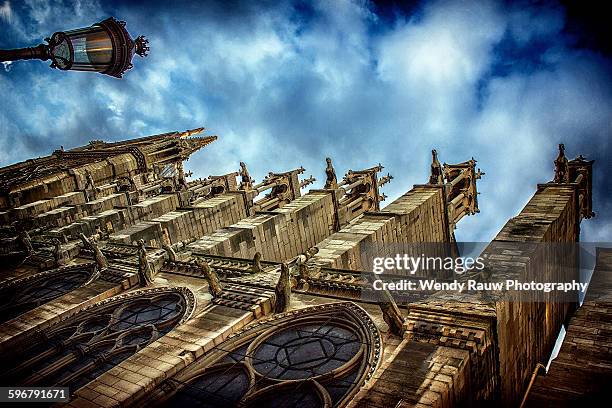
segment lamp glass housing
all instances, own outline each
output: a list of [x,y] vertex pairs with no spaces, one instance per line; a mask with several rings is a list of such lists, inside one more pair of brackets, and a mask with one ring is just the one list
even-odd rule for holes
[[49,45],[41,44],[37,47],[17,50],[2,54],[0,52],[0,58],[9,58],[6,60],[31,59],[52,60],[51,67],[66,70],[98,72],[103,74],[120,78],[125,72],[133,67],[132,60],[135,54],[145,58],[149,50],[148,41],[143,35],[133,40],[125,27],[126,23],[111,17],[91,26],[67,31],[56,32],[49,38],[45,39]]
[[55,33],[52,38],[51,56],[57,68],[64,70],[89,71],[100,72],[105,71],[111,65],[113,58],[113,44],[107,31],[98,25],[94,25],[90,27]]
[[65,33],[71,41],[73,50],[73,66],[69,69],[84,71],[103,71],[109,66],[113,58],[113,45],[110,37],[106,31],[101,27],[96,25],[86,28],[68,31]]

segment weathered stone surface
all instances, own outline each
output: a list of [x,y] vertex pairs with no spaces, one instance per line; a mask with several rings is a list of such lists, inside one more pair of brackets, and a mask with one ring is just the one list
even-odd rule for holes
[[[303,167],[283,173],[270,173],[259,184],[251,178],[244,162],[239,172],[189,181],[182,163],[190,154],[213,141],[216,137],[190,137],[202,128],[113,143],[95,141],[83,147],[3,168],[0,179],[8,189],[0,193],[0,214],[6,246],[0,255],[20,255],[16,228],[29,233],[33,253],[18,266],[0,266],[0,276],[23,289],[40,268],[50,268],[59,250],[68,266],[94,261],[96,247],[108,263],[101,262],[90,280],[61,293],[61,283],[53,282],[54,297],[42,287],[31,288],[37,295],[50,297],[0,326],[0,356],[30,351],[41,360],[27,359],[6,369],[33,383],[32,369],[60,383],[77,370],[87,381],[72,389],[71,407],[139,406],[156,404],[190,388],[206,387],[197,378],[231,366],[248,367],[245,375],[280,364],[299,378],[302,372],[294,367],[329,358],[359,366],[339,369],[313,381],[291,383],[282,378],[266,381],[266,385],[280,384],[271,395],[281,395],[290,384],[300,384],[324,399],[335,382],[340,406],[381,407],[447,407],[474,404],[518,405],[535,364],[548,358],[561,325],[571,317],[576,305],[571,302],[505,302],[472,293],[433,293],[408,303],[397,302],[390,293],[384,301],[362,299],[373,256],[392,256],[405,244],[445,243],[455,251],[453,230],[462,217],[478,213],[476,182],[482,175],[474,159],[454,165],[441,164],[434,153],[429,184],[417,185],[382,209],[379,187],[393,179],[390,175],[377,177],[383,166],[348,172],[340,181],[328,159],[325,189],[299,192],[314,179],[299,180]],[[518,216],[508,222],[485,251],[496,280],[536,274],[550,281],[566,277],[561,269],[537,267],[536,242],[576,243],[581,219],[591,217],[590,186],[579,180],[590,180],[591,161],[568,160],[562,182],[543,184]],[[566,340],[548,375],[538,378],[530,396],[532,406],[554,392],[559,402],[592,396],[610,379],[608,309],[610,252],[600,252],[597,273],[606,283],[593,284],[586,301],[570,322]],[[106,314],[96,312],[112,305],[114,330],[135,330],[115,344],[115,348],[142,341],[122,358],[110,356],[96,335],[84,334],[90,327],[109,326]],[[285,347],[266,360],[248,347],[278,335],[266,348]],[[267,389],[253,379],[241,403],[254,405]],[[45,359],[62,349],[78,364],[61,367]],[[354,341],[356,355],[341,359],[334,353]],[[64,326],[86,315],[77,337]],[[160,328],[154,325],[176,312],[183,316]],[[57,338],[59,328],[67,332],[60,345],[44,343]],[[291,353],[308,343],[315,346],[292,359]],[[138,272],[147,269],[155,279],[138,280]],[[81,245],[78,234],[84,234],[89,245]]]
[[541,373],[536,379],[527,399],[527,407],[536,407],[547,406],[566,407],[593,404],[603,401],[609,396],[609,387],[612,381],[612,249],[599,248],[597,252],[597,263],[584,302],[569,322],[559,354],[552,362],[546,374]]

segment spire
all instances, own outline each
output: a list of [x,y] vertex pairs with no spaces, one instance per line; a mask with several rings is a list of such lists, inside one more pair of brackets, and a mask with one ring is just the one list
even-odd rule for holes
[[[66,177],[74,177],[75,171],[92,164],[117,156],[126,154],[133,156],[136,168],[124,169],[125,172],[134,170],[140,173],[151,171],[155,165],[165,165],[185,160],[192,154],[216,140],[216,136],[192,137],[205,129],[201,127],[181,132],[176,131],[114,142],[107,142],[100,140],[92,140],[88,144],[68,150],[60,148],[48,156],[17,163],[0,169],[0,207],[19,206],[47,197],[36,192],[37,184],[32,181],[58,176],[62,174]],[[113,175],[117,178],[124,176],[124,173]],[[96,179],[96,182],[106,182],[109,180],[102,180]],[[65,193],[69,190],[61,190]]]
[[192,154],[196,152],[206,146],[217,140],[218,136],[212,135],[214,136],[192,137],[185,139],[181,139],[181,155],[186,159]]
[[149,42],[145,37],[141,35],[136,38],[134,42],[135,48],[135,53],[142,57],[143,57],[147,56],[149,51],[150,51]]
[[165,164],[185,160],[192,154],[216,140],[217,136],[190,137],[204,131],[206,128],[201,127],[181,132],[177,131],[159,134],[138,138],[109,143],[99,140],[92,140],[87,145],[75,148],[68,151],[56,151],[53,155],[60,156],[65,160],[70,158],[75,155],[82,155],[86,153],[90,155],[95,154],[103,158],[114,155],[124,153],[129,153],[140,156],[144,156],[142,161],[146,160],[147,165],[151,166],[154,164]]
[[479,169],[475,170],[477,161],[473,158],[465,162],[454,164],[448,164],[444,163],[441,167],[437,157],[437,152],[434,148],[432,151],[432,157],[431,174],[429,182],[430,185],[443,185],[446,198],[449,227],[451,231],[451,236],[457,222],[466,215],[472,215],[479,212],[477,196],[478,195],[476,181],[486,174]]
[[193,129],[184,131],[179,133],[179,137],[189,137],[195,134],[198,134],[204,131],[206,129],[203,127]]
[[204,147],[217,140],[217,136],[206,136],[192,137],[192,135],[198,134],[204,131],[204,127],[188,130],[181,132],[174,132],[165,134],[160,138],[148,141],[147,145],[139,145],[138,147],[147,157],[147,163],[151,166],[155,164],[162,165],[188,160],[191,155]]
[[193,203],[212,198],[222,194],[228,191],[237,191],[238,189],[236,182],[236,176],[238,176],[238,172],[233,172],[224,175],[216,176],[209,176],[204,179],[199,179],[188,183],[188,190],[191,192],[190,201],[193,205]]
[[349,170],[337,187],[342,190],[344,194],[338,201],[339,209],[343,214],[340,218],[339,225],[344,225],[344,223],[367,211],[380,211],[380,202],[385,198],[384,194],[380,194],[379,188],[388,183],[394,178],[389,174],[378,179],[377,174],[385,168],[380,163],[378,165],[368,169],[357,171]]
[[254,202],[253,211],[270,211],[281,207],[295,199],[300,197],[300,190],[305,183],[309,183],[309,179],[300,182],[299,175],[305,172],[305,168],[301,167],[290,171],[282,173],[274,173],[270,172],[261,183],[254,185],[252,191],[256,196],[266,192],[264,197]]
[[102,140],[91,140],[85,145],[68,150],[67,152],[76,152],[97,150],[95,151],[104,150],[116,150],[122,148],[138,146],[146,146],[158,142],[175,138],[179,132],[173,131],[174,132],[169,132],[147,136],[122,140],[114,142],[106,142]]

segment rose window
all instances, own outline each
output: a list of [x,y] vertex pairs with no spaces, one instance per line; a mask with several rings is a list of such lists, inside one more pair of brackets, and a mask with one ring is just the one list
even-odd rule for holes
[[230,339],[171,379],[167,380],[157,391],[152,393],[143,404],[176,407],[194,406],[205,407],[328,407],[343,406],[358,390],[374,371],[380,356],[380,336],[376,327],[367,314],[356,305],[348,303],[339,303],[304,309],[296,314],[292,313],[281,315],[247,329],[239,335]]

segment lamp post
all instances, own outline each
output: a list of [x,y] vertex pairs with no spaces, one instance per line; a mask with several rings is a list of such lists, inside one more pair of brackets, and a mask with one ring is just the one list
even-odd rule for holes
[[142,35],[133,40],[125,27],[125,22],[116,20],[113,16],[89,27],[54,33],[51,37],[44,40],[49,44],[41,44],[35,47],[7,50],[0,50],[0,62],[32,59],[51,60],[51,67],[63,70],[86,71],[97,72],[116,77],[121,78],[125,71],[132,68],[132,59],[135,53],[142,57],[146,56],[149,50],[148,41]]

